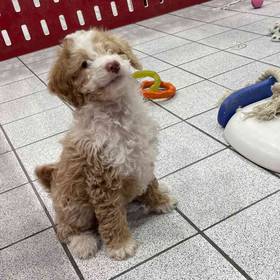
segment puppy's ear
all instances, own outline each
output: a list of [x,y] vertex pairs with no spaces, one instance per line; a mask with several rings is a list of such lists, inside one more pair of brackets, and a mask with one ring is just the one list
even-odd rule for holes
[[111,35],[111,38],[113,42],[117,45],[120,51],[119,55],[120,54],[122,54],[124,55],[129,59],[130,63],[135,69],[142,70],[143,68],[143,67],[138,58],[133,52],[132,48],[127,41],[123,39],[113,35]]

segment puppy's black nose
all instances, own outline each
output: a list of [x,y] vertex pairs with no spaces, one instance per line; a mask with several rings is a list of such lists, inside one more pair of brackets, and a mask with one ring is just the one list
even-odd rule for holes
[[111,61],[113,62],[109,62],[108,65],[107,63],[105,67],[108,72],[111,72],[117,74],[119,72],[120,68],[120,63],[116,61]]

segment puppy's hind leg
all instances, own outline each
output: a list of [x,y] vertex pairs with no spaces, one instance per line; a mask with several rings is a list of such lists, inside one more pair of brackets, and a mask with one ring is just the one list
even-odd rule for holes
[[170,212],[176,207],[177,203],[177,201],[174,196],[170,195],[169,192],[168,188],[165,184],[161,183],[160,185],[155,177],[154,180],[149,184],[147,189],[145,193],[136,199],[139,201],[143,203],[147,208],[148,212],[162,213],[166,213]]

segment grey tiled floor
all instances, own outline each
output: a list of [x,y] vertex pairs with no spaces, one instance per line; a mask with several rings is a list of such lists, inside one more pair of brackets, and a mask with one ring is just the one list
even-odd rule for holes
[[239,155],[226,144],[216,120],[218,100],[228,91],[237,89],[256,80],[262,71],[270,67],[280,67],[280,43],[272,43],[267,35],[268,28],[280,20],[280,0],[265,1],[263,9],[253,10],[248,1],[242,1],[225,10],[219,8],[232,0],[215,0],[117,29],[113,31],[129,40],[145,67],[159,72],[163,80],[173,82],[179,90],[174,98],[166,101],[146,102],[152,117],[158,119],[161,128],[160,137],[160,150],[156,173],[161,180],[168,183],[179,201],[178,208],[173,213],[159,216],[147,216],[140,210],[131,209],[129,219],[132,232],[139,244],[136,256],[120,263],[107,258],[103,246],[95,258],[81,261],[75,258],[66,246],[57,241],[54,232],[52,203],[37,181],[33,171],[37,164],[55,161],[61,150],[59,141],[71,123],[71,109],[56,98],[47,93],[47,73],[55,55],[57,46],[0,63],[0,279],[48,280],[81,279],[142,279],[233,280],[237,279],[280,280],[280,246],[279,242],[280,214],[280,176],[260,168]]

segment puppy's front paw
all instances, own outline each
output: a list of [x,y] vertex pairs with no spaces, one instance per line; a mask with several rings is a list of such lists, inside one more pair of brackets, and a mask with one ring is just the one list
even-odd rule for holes
[[92,234],[88,233],[82,233],[78,235],[74,235],[69,238],[70,242],[69,247],[73,254],[81,259],[87,259],[96,255],[98,249],[97,244],[96,238]]
[[109,248],[107,249],[109,256],[117,260],[123,260],[127,258],[135,255],[137,247],[137,244],[135,240],[131,238],[129,239],[119,247],[117,248]]

